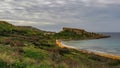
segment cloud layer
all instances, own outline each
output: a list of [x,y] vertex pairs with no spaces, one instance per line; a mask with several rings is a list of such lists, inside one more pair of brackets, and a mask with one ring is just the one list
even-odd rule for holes
[[[114,31],[115,32],[119,31],[120,32],[119,28],[120,24],[119,25],[120,17],[120,13],[119,15],[120,9],[120,0],[4,0],[0,1],[0,20],[4,20],[9,21],[14,24],[17,25],[23,25],[34,26],[43,29],[49,30],[53,30],[57,31],[58,30],[62,27],[68,26],[69,27],[74,27],[87,29],[89,31],[99,31],[103,32],[107,31],[110,32]],[[110,28],[113,27],[115,28]]]

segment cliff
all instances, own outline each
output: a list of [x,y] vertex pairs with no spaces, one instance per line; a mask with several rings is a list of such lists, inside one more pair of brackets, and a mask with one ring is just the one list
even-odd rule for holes
[[63,31],[67,31],[74,32],[77,34],[84,34],[82,33],[87,32],[83,29],[81,29],[73,28],[63,27]]
[[65,40],[76,40],[89,39],[93,39],[106,38],[111,36],[108,36],[101,34],[90,32],[88,32],[82,29],[70,28],[64,27],[63,30],[55,34],[54,35],[55,38]]

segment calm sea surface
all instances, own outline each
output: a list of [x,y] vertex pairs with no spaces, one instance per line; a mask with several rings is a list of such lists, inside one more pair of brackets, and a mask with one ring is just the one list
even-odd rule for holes
[[90,40],[86,40],[72,41],[63,41],[64,44],[67,45],[75,47],[79,49],[82,49],[94,52],[99,52],[112,54],[116,55],[120,55],[120,33],[104,33],[102,34],[111,35],[111,37],[109,38],[98,39]]

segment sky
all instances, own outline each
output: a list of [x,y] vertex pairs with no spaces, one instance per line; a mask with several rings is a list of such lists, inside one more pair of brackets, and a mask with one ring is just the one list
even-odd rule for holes
[[0,3],[0,20],[4,20],[9,22],[15,25],[33,26],[43,30],[52,31],[58,31],[63,27],[68,27],[84,29],[88,31],[97,32],[120,32],[120,0],[1,0]]

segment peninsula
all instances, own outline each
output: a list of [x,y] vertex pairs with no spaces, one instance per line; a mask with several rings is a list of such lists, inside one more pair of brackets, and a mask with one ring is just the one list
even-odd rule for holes
[[88,32],[82,29],[72,28],[64,27],[62,31],[59,32],[54,34],[54,36],[56,39],[67,40],[77,40],[90,39],[94,39],[107,38],[111,36],[107,36],[105,35],[92,32]]

